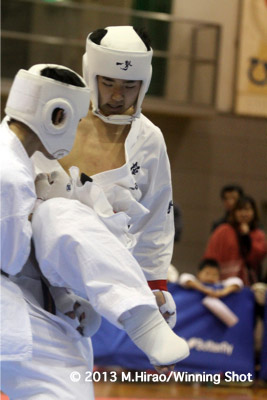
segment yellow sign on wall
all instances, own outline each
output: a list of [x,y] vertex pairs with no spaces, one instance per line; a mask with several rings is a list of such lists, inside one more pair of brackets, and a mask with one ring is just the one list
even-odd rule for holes
[[242,0],[242,11],[240,35],[240,43],[237,73],[237,86],[235,107],[235,111],[240,114],[267,117],[267,0]]

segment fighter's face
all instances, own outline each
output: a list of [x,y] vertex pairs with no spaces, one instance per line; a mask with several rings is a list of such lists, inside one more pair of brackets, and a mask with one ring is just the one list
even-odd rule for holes
[[98,76],[98,88],[99,98],[98,100],[99,104],[99,108],[104,115],[107,116],[115,114],[133,113],[134,109],[130,109],[135,105],[138,96],[142,81],[115,79],[110,78],[101,76]]

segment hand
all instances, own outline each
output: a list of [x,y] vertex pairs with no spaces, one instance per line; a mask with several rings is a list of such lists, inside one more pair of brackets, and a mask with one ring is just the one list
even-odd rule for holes
[[262,306],[266,305],[265,304],[267,293],[267,284],[266,284],[262,282],[257,282],[251,286],[251,289],[254,293],[255,299],[258,304]]
[[[78,301],[73,302],[71,311],[65,312],[65,314],[72,319],[78,319],[80,325],[75,329],[83,336],[88,337],[93,336],[100,327],[101,318],[93,309],[89,302],[84,299],[82,299],[77,296]],[[95,319],[97,315],[97,322]]]
[[82,335],[86,337],[90,337],[94,335],[98,330],[101,324],[101,316],[94,310],[89,301],[86,300],[77,296],[76,295],[77,300],[74,305],[74,312],[80,323],[80,325],[77,329],[80,333]]
[[59,197],[70,198],[72,193],[72,185],[71,180],[65,172],[54,171],[49,174],[42,173],[37,175],[35,182],[35,186],[36,190],[37,198],[43,200],[47,200],[51,198]]
[[240,233],[244,235],[248,234],[250,232],[250,228],[248,224],[246,223],[241,223],[239,227]]
[[90,337],[93,336],[99,328],[101,323],[101,318],[99,314],[94,310],[89,301],[86,300],[78,296],[68,289],[60,287],[56,287],[50,286],[49,290],[54,300],[57,309],[63,314],[64,314],[73,320],[77,318],[79,324],[77,328],[76,328],[82,336]]
[[176,315],[176,305],[170,293],[166,291],[161,291],[157,290],[152,292],[154,293],[160,311],[166,321],[171,328],[175,328],[174,327],[176,323],[177,316]]
[[44,173],[39,173],[41,174],[38,174],[35,180],[35,188],[37,196],[37,200],[38,199],[43,201],[48,199],[49,193],[51,189],[51,185],[49,181],[49,175]]
[[203,286],[203,289],[201,291],[208,296],[212,297],[216,297],[216,290],[215,290],[211,288],[209,288],[205,286]]

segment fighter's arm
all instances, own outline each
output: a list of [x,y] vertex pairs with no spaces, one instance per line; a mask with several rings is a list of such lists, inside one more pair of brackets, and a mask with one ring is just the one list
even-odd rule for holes
[[[167,283],[167,272],[172,258],[174,234],[174,225],[172,201],[172,189],[170,167],[165,145],[162,138],[162,140],[155,151],[155,156],[140,166],[146,175],[146,185],[140,181],[140,187],[142,194],[140,202],[143,206],[149,210],[149,213],[140,218],[131,226],[130,231],[136,235],[137,241],[133,254],[139,263],[152,289],[167,290],[166,281]],[[137,184],[139,184],[138,177],[136,175]]]
[[0,221],[1,235],[1,269],[8,274],[13,275],[17,274],[22,268],[30,254],[32,231],[31,224],[28,218],[34,206],[36,197],[34,189],[33,183],[26,181],[20,181],[22,182],[12,180],[12,173],[10,177],[2,173],[1,182],[1,217]]
[[12,275],[18,274],[29,257],[30,251],[32,232],[30,223],[28,220],[28,216],[24,215],[12,215],[5,218],[1,218],[1,269],[6,273]]
[[140,203],[151,212],[141,218],[131,227],[131,231],[137,235],[137,244],[132,253],[139,263],[147,279],[149,286],[153,290],[162,313],[172,315],[172,320],[171,325],[174,326],[176,321],[175,310],[175,304],[167,290],[167,272],[171,261],[173,249],[174,227],[172,200],[172,189],[170,167],[165,144],[161,135],[158,139],[157,147],[153,153],[153,157],[143,164],[147,175],[147,184],[141,186],[142,196]]

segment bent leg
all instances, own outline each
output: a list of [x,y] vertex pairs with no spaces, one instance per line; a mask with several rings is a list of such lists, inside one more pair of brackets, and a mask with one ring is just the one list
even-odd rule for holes
[[139,265],[130,253],[123,245],[104,225],[93,210],[78,201],[61,198],[54,198],[43,203],[37,210],[33,218],[33,235],[37,259],[43,273],[52,285],[70,288],[82,297],[89,299],[95,310],[115,325],[121,327],[119,319],[122,314],[132,308],[143,305],[147,305],[157,310],[157,307],[154,296],[148,286],[144,275]]
[[146,353],[153,365],[170,365],[181,360],[189,355],[188,345],[185,341],[174,334],[161,315],[156,304],[155,298],[148,286],[144,275],[139,265],[130,253],[122,244],[105,226],[98,218],[94,211],[76,200],[59,198],[46,201],[38,209],[33,219],[33,234],[37,258],[43,273],[52,284],[71,288],[83,297],[88,298],[95,310],[113,324],[124,328],[136,345]]

